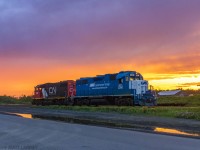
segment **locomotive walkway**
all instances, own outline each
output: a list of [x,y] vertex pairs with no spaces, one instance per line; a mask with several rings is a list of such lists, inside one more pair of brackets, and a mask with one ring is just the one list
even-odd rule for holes
[[72,111],[66,110],[60,110],[41,108],[33,108],[28,105],[3,105],[5,106],[0,105],[0,113],[3,114],[17,115],[24,114],[30,114],[31,118],[38,118],[42,119],[62,121],[66,122],[82,124],[88,124],[98,126],[103,126],[115,128],[121,128],[131,130],[149,132],[159,133],[166,134],[174,134],[180,136],[191,137],[200,139],[200,121],[181,119],[154,117],[128,115],[115,113],[111,113],[89,112]]

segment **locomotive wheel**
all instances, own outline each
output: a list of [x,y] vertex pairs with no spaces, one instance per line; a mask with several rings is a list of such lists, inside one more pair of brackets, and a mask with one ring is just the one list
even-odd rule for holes
[[88,99],[84,99],[83,101],[83,105],[85,105],[90,106],[90,100]]
[[67,107],[68,103],[68,100],[65,99],[64,101],[64,105],[66,105]]
[[121,99],[120,102],[120,106],[129,106],[129,104],[127,100],[128,99]]
[[83,105],[83,101],[80,99],[78,100],[77,101],[77,105],[82,106]]
[[88,99],[88,103],[85,105],[90,106],[91,105],[91,101],[92,100]]
[[75,104],[75,100],[73,99],[69,99],[68,103],[70,106],[74,106]]
[[42,106],[45,106],[45,102],[43,100],[41,103]]
[[63,105],[64,104],[64,100],[59,100],[58,105]]
[[119,99],[117,98],[115,98],[115,105],[120,106],[119,103]]
[[134,104],[132,99],[130,98],[128,98],[129,103],[130,105],[128,106],[133,106]]
[[133,104],[132,100],[130,98],[126,98],[124,99],[117,99],[115,102],[116,105],[121,106],[132,106]]
[[36,105],[36,103],[34,99],[32,102],[32,105]]

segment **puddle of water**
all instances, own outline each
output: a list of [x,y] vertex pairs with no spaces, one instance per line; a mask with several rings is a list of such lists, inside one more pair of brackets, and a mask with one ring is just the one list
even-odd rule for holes
[[134,124],[128,124],[124,123],[114,122],[110,120],[98,120],[82,117],[72,117],[60,116],[56,116],[40,115],[33,115],[33,118],[38,119],[52,120],[56,121],[60,121],[70,123],[79,124],[88,125],[99,126],[106,127],[117,128],[121,128],[133,130],[138,130],[142,131],[146,130],[149,131],[153,131],[154,128],[152,127],[145,126]]
[[10,114],[15,115],[25,118],[32,119],[33,118],[32,114],[18,113],[7,113]]
[[153,130],[156,132],[163,133],[175,134],[178,135],[176,134],[181,135],[194,136],[200,136],[199,134],[195,134],[189,133],[174,129],[167,128],[163,128],[157,127]]
[[32,117],[33,119],[32,114],[25,114],[15,113],[15,114],[24,118],[32,119]]
[[139,125],[133,124],[127,124],[123,123],[121,124],[117,123],[107,120],[97,120],[82,118],[65,117],[61,116],[47,116],[37,115],[33,115],[33,118],[37,118],[50,120],[61,121],[71,123],[81,124],[90,125],[100,126],[113,127],[125,128],[130,129],[144,131],[148,131],[160,133],[167,133],[173,135],[180,135],[194,137],[200,137],[200,134],[192,133],[190,133],[174,129],[166,128],[156,127],[156,128],[148,126]]

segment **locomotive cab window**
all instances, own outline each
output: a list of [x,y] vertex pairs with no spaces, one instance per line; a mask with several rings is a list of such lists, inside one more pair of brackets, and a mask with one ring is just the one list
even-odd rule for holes
[[123,83],[123,78],[119,79],[118,78],[118,82],[119,84]]
[[143,76],[139,73],[136,73],[135,80],[143,80]]
[[141,80],[141,76],[138,74],[137,76],[136,74],[135,80]]

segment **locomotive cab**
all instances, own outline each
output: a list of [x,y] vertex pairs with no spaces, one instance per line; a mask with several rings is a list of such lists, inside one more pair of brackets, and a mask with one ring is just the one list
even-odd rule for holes
[[34,90],[33,101],[32,103],[35,104],[43,104],[41,105],[50,104],[64,104],[69,98],[74,96],[75,94],[76,96],[76,88],[75,81],[71,80],[65,80],[67,81],[62,81],[54,83],[47,83],[39,85],[36,86]]
[[125,72],[121,72],[117,75],[118,85],[118,93],[128,94],[132,95],[132,99],[133,99],[135,105],[145,105],[149,106],[151,105],[155,105],[154,101],[155,102],[156,101],[155,97],[150,89],[149,91],[148,88],[148,81],[144,80],[142,75],[140,73],[129,71]]
[[42,92],[42,88],[38,87],[35,87],[34,89],[34,93],[33,97],[34,99],[38,99],[43,98]]

